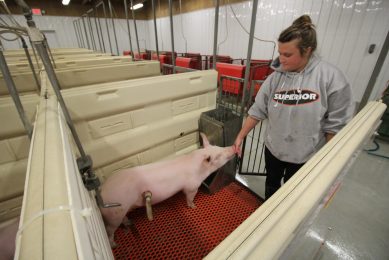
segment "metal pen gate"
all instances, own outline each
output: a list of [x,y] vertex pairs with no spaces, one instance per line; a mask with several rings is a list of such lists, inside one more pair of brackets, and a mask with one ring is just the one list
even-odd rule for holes
[[[256,84],[261,84],[264,80],[250,80],[249,89],[245,92],[249,94],[249,98],[244,98],[243,94],[244,92],[243,86],[244,80],[243,78],[238,78],[229,76],[221,75],[219,81],[217,104],[218,108],[226,109],[231,111],[240,117],[241,125],[247,116],[247,111],[253,103],[255,96],[253,95]],[[245,175],[266,176],[264,154],[265,147],[264,142],[264,130],[266,126],[266,121],[262,121],[250,132],[244,140],[242,146],[242,155],[238,162],[239,166],[238,171],[239,175]]]

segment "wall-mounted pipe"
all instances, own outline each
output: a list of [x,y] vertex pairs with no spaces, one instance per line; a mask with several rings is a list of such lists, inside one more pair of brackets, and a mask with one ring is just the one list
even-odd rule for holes
[[132,44],[131,37],[130,27],[128,17],[128,9],[127,0],[124,0],[124,5],[126,20],[127,27],[129,40],[130,46],[131,55],[132,61],[136,61],[135,60]]
[[140,56],[140,52],[139,43],[138,34],[136,20],[135,16],[135,12],[133,8],[133,2],[132,0],[130,1],[131,3],[132,17],[134,25],[136,40],[137,48],[139,56]]
[[215,14],[214,31],[214,38],[213,55],[213,69],[216,69],[217,53],[217,46],[218,32],[219,8],[220,2],[219,0],[215,0],[216,4],[215,9]]
[[119,49],[117,39],[116,31],[115,26],[115,22],[113,16],[113,8],[110,0],[108,0],[108,5],[110,13],[112,25],[114,27],[112,28],[113,30],[115,42],[116,45],[117,55],[119,55]]
[[173,21],[172,0],[169,0],[169,7],[170,23],[171,39],[172,53],[171,53],[173,69],[173,73],[174,75],[176,71],[175,67],[176,61],[175,63],[175,58],[174,51],[175,53],[174,44],[174,38]]
[[84,19],[85,15],[84,13],[81,17],[84,29],[85,35],[87,46],[88,49],[90,49],[90,46],[88,36],[87,29],[85,24],[85,20]]
[[90,16],[90,11],[93,9],[88,10],[85,14],[85,15],[87,18],[88,26],[91,39],[91,42],[93,50],[97,50],[97,46],[96,44],[94,35],[91,21]]
[[34,66],[31,59],[30,54],[28,50],[28,47],[25,41],[21,35],[20,37],[22,44],[22,46],[25,52],[30,68],[31,68],[34,79],[37,86],[38,91],[40,94],[41,87],[38,79],[36,73]]
[[[243,91],[241,107],[241,115],[243,115],[247,105],[248,97],[249,97],[248,93],[249,91],[247,87],[248,87],[250,71],[251,60],[254,35],[256,20],[257,9],[258,5],[258,0],[253,0],[252,9],[251,21],[250,26],[249,42],[247,54],[247,62],[245,71],[245,75],[243,87]],[[241,125],[243,122],[243,116],[241,118]]]
[[155,39],[156,46],[157,58],[159,61],[159,54],[158,39],[157,28],[156,19],[156,15],[155,0],[151,0],[152,4],[153,18],[154,25]]

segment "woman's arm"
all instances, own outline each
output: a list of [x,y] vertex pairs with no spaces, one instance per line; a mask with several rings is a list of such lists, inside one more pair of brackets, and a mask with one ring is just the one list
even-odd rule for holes
[[248,116],[242,128],[237,136],[235,141],[233,145],[235,152],[236,153],[237,153],[240,158],[241,155],[241,145],[243,140],[252,129],[257,125],[260,120],[258,120],[250,116]]

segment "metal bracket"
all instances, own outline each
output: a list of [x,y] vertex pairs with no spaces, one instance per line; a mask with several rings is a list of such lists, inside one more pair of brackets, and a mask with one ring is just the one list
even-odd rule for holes
[[101,183],[98,177],[93,173],[92,168],[93,163],[91,157],[88,155],[84,156],[86,157],[81,157],[77,159],[77,164],[79,171],[81,174],[84,185],[87,189],[89,191],[94,190],[95,192],[95,198],[97,203],[100,208],[104,208],[117,207],[122,205],[119,203],[104,203],[103,199],[102,199],[99,187],[100,187]]

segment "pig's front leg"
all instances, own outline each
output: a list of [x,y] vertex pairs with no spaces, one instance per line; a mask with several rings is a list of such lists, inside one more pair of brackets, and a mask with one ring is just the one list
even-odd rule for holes
[[195,208],[196,207],[194,203],[194,198],[197,193],[198,189],[194,189],[196,190],[188,190],[184,191],[185,195],[186,195],[186,199],[188,207],[193,208]]
[[128,229],[132,224],[131,220],[125,215],[123,218],[122,223],[125,228]]

